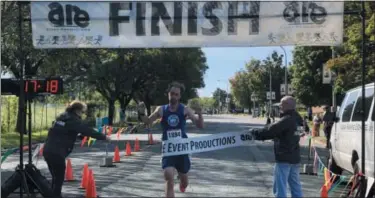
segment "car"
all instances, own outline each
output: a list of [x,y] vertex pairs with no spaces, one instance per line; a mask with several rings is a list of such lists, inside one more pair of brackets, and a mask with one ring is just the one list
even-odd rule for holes
[[[341,175],[344,170],[355,174],[362,172],[361,169],[362,132],[361,128],[362,124],[361,119],[362,121],[362,87],[357,87],[346,92],[344,99],[337,111],[335,121],[332,128],[330,141],[329,142],[329,153],[328,168],[334,173]],[[373,177],[374,173],[374,121],[375,117],[374,112],[374,83],[366,84],[365,91],[365,116],[366,120],[365,135],[365,154],[366,158],[365,163],[365,175]]]

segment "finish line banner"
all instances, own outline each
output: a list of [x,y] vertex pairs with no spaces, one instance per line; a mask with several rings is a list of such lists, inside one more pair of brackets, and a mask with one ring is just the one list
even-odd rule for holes
[[248,132],[230,132],[226,133],[222,133],[211,135],[199,137],[189,138],[185,138],[174,140],[168,140],[162,142],[162,156],[170,156],[188,154],[205,152],[224,149],[234,147],[243,146],[247,146],[252,144],[253,136]]
[[344,2],[327,1],[319,2],[304,2],[292,1],[288,2],[236,1],[177,2],[146,2],[142,1],[130,2],[52,2],[32,1],[31,6],[31,15],[33,44],[35,48],[170,48],[193,47],[241,47],[264,46],[296,45],[305,46],[326,46],[339,45],[343,43],[343,22]]

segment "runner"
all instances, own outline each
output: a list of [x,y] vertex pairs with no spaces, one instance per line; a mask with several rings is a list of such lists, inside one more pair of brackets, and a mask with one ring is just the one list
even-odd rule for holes
[[[145,106],[143,102],[138,105],[138,113],[145,124],[150,125],[159,118],[161,118],[162,136],[163,141],[180,138],[188,138],[185,128],[187,118],[190,118],[197,128],[203,128],[203,117],[199,105],[193,105],[193,108],[198,117],[195,116],[193,110],[190,108],[185,106],[179,102],[184,89],[184,85],[174,82],[169,85],[168,92],[169,104],[157,107],[157,108],[149,117],[145,116]],[[166,197],[174,197],[174,173],[176,168],[180,181],[180,191],[184,192],[188,185],[188,173],[191,165],[189,155],[180,155],[178,156],[170,156],[162,158],[162,168],[164,171],[164,176],[166,183],[166,191],[165,193]]]

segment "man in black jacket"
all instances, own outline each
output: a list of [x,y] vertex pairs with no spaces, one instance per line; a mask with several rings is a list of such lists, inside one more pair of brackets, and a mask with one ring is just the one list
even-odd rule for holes
[[277,122],[272,124],[268,127],[261,129],[253,129],[252,132],[256,140],[267,140],[274,139],[274,146],[275,160],[276,162],[274,170],[274,178],[273,191],[275,197],[287,197],[287,183],[289,183],[292,197],[303,197],[299,176],[300,170],[300,148],[299,144],[301,133],[303,133],[303,121],[300,115],[295,111],[296,103],[294,98],[290,96],[286,96],[281,99],[280,107],[281,115],[281,119]]
[[52,187],[55,197],[61,197],[61,193],[62,187],[64,181],[65,167],[65,158],[72,152],[76,138],[79,133],[83,136],[89,136],[96,139],[101,140],[110,140],[110,138],[103,134],[96,131],[92,128],[85,124],[83,122],[81,118],[85,112],[87,108],[85,104],[81,102],[77,101],[73,101],[66,109],[66,111],[57,117],[52,126],[49,130],[46,142],[45,142],[43,154],[44,157],[49,169],[52,176]]

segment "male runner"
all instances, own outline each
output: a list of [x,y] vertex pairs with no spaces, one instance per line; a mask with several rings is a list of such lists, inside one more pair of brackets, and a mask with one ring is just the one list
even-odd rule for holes
[[[169,104],[157,107],[157,108],[149,117],[145,116],[145,106],[143,102],[138,105],[138,113],[145,124],[150,125],[159,118],[161,118],[162,134],[162,141],[179,138],[188,138],[185,128],[186,122],[186,118],[190,118],[197,128],[203,128],[203,119],[200,106],[192,107],[198,115],[196,118],[192,109],[181,104],[180,103],[181,94],[184,90],[184,85],[174,82],[169,85],[168,92]],[[180,191],[184,192],[188,185],[188,178],[187,174],[189,171],[191,166],[189,155],[184,155],[162,157],[162,168],[164,171],[164,176],[166,183],[166,187],[165,191],[166,197],[174,197],[174,169],[176,169],[178,173],[180,181]]]

